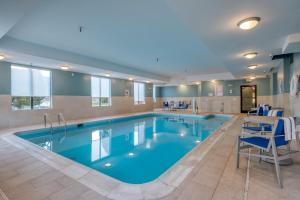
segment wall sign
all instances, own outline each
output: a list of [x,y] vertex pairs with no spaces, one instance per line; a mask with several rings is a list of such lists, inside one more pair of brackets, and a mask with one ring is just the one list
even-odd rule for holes
[[129,96],[129,90],[125,90],[124,92],[124,96]]

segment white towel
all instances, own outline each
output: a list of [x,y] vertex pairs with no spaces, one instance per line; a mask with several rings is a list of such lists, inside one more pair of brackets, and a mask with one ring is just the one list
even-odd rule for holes
[[269,106],[268,106],[264,104],[263,106],[262,106],[264,111],[268,111],[269,110]]
[[277,117],[277,114],[279,110],[269,110],[268,113],[267,117],[268,116]]
[[276,117],[277,115],[278,110],[273,110],[272,115],[272,116]]
[[296,130],[295,121],[293,117],[286,117],[281,119],[283,119],[284,120],[284,124],[285,138],[286,141],[296,139]]
[[267,116],[272,116],[273,110],[269,110]]

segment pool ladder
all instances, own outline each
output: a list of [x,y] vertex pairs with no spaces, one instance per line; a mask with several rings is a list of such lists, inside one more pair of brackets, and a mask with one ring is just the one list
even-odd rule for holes
[[60,127],[63,122],[63,124],[65,129],[65,133],[67,129],[67,124],[64,117],[62,113],[58,113],[58,123]]
[[[53,124],[48,114],[49,113],[44,113],[44,126],[46,129],[48,123],[50,127],[50,132],[53,133]],[[57,117],[58,119],[58,125],[59,125],[58,127],[62,126],[62,123],[65,129],[65,133],[67,129],[67,124],[64,117],[62,113],[58,113]]]
[[43,115],[44,121],[44,127],[47,128],[47,124],[51,125],[50,126],[50,131],[52,134],[53,130],[53,124],[49,117],[48,113],[44,113],[44,117]]

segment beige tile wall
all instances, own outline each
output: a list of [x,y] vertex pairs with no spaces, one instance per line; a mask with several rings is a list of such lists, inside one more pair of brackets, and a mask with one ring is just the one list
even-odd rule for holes
[[62,112],[64,115],[66,120],[70,120],[99,117],[113,115],[130,113],[152,111],[154,107],[152,97],[146,97],[146,104],[142,105],[134,105],[132,97],[112,97],[112,107],[91,108],[91,97],[85,96],[53,96],[53,108],[46,110],[37,110],[15,111],[11,111],[11,97],[8,95],[0,95],[0,129],[29,125],[38,124],[43,123],[43,113],[48,112],[52,121],[57,121],[57,113]]
[[281,107],[284,108],[285,114],[287,116],[295,116],[300,117],[300,96],[298,96],[294,97],[289,95],[289,93],[281,93],[283,94],[278,94],[273,96],[273,105],[277,107]]
[[292,116],[300,117],[300,96],[296,96],[298,97],[291,97],[289,98],[290,104],[289,103],[290,107],[290,112]]

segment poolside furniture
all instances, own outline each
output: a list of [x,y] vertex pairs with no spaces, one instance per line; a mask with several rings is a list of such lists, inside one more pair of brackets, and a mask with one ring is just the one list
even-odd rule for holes
[[171,101],[169,106],[170,110],[175,111],[179,110],[188,109],[189,105],[190,104],[187,104],[183,101],[175,102]]
[[[264,131],[254,134],[245,133],[237,137],[237,154],[236,167],[239,168],[239,162],[240,156],[246,156],[257,157],[261,159],[268,159],[274,161],[277,178],[280,188],[282,188],[282,182],[279,163],[282,160],[288,159],[292,155],[300,152],[299,136],[295,131],[295,122],[291,122],[295,119],[293,118],[279,118],[274,121],[272,131],[270,132],[266,131],[265,133]],[[295,139],[297,143],[297,150],[292,151],[290,148],[290,140]],[[259,153],[255,154],[256,153],[244,152],[242,150],[251,148],[255,148],[259,150]],[[286,151],[282,154],[278,154],[278,148],[286,147]]]
[[169,103],[167,102],[163,102],[163,107],[164,111],[166,108],[168,111],[169,107]]
[[[255,132],[268,131],[272,131],[272,124],[268,123],[264,123],[260,121],[259,122],[257,126],[248,126],[249,122],[246,122],[245,125],[247,125],[242,127],[244,131]],[[266,112],[266,111],[263,112],[263,116],[268,117],[283,117],[283,110],[270,110]]]
[[252,115],[259,116],[263,116],[264,112],[264,111],[268,111],[271,110],[271,106],[270,106],[266,104],[260,104],[257,108],[253,108],[252,110],[248,112],[248,116]]

